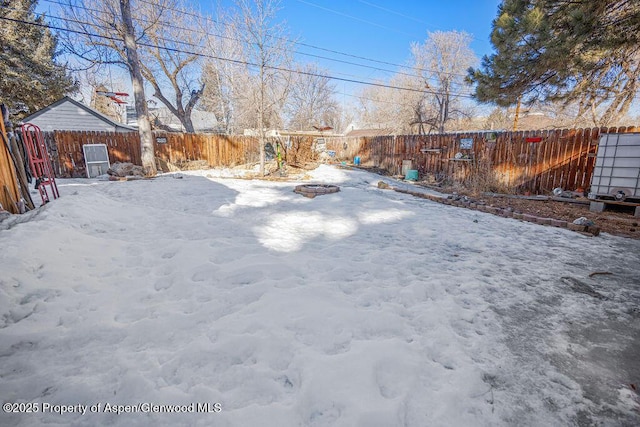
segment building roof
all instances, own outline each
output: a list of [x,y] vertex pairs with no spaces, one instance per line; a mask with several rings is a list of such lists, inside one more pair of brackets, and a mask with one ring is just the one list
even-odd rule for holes
[[[82,110],[99,120],[114,128],[114,130],[125,131],[136,131],[136,129],[130,126],[115,121],[109,117],[67,96],[66,96],[55,102],[27,117],[22,122],[27,123],[32,122],[45,114],[54,110],[65,103],[69,103]],[[68,130],[61,126],[60,128],[54,130]]]
[[[195,132],[214,132],[218,130],[218,122],[214,113],[194,109],[191,113],[191,119]],[[165,106],[159,107],[150,107],[148,110],[151,121],[156,118],[164,125],[176,132],[183,132],[184,128],[178,118]],[[132,126],[137,127],[137,114],[134,108],[131,106],[126,108],[127,123]]]
[[[282,129],[270,129],[265,131],[265,137],[278,137],[297,136],[320,137],[331,137],[342,136],[342,135],[333,133],[329,131],[316,130],[310,131],[305,131]],[[244,136],[259,136],[259,129],[244,129]]]
[[387,136],[394,134],[393,130],[389,129],[355,129],[344,135],[347,137],[366,137]]

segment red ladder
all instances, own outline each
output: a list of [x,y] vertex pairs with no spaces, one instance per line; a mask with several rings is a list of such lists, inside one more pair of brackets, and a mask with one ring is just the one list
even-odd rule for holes
[[53,198],[58,199],[59,195],[50,159],[43,136],[39,127],[32,124],[28,123],[21,126],[22,134],[29,158],[29,162],[32,174],[36,180],[36,186],[42,198],[43,205],[50,201],[46,186],[50,186]]

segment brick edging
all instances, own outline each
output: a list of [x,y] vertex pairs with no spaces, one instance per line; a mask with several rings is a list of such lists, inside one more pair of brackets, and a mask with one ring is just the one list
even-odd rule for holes
[[444,197],[407,190],[391,186],[387,187],[398,192],[433,201],[438,203],[475,210],[503,217],[516,219],[541,225],[545,225],[559,228],[563,228],[578,232],[585,233],[595,236],[600,235],[600,228],[596,226],[590,226],[574,224],[565,220],[543,217],[538,217],[533,215],[513,212],[511,209],[500,208],[477,203],[469,199],[463,200],[464,199],[457,200],[450,198],[451,196]]

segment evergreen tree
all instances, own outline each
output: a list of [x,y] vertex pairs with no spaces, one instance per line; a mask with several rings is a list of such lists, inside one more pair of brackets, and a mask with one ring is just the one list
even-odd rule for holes
[[477,84],[475,96],[478,100],[504,106],[515,105],[519,99],[526,103],[538,101],[561,101],[579,104],[578,115],[591,114],[596,122],[605,125],[626,114],[637,93],[640,74],[640,2],[632,0],[504,0],[493,23],[491,38],[496,54],[483,57],[481,69],[469,69],[469,80]]
[[36,0],[0,0],[0,70],[0,102],[7,105],[14,119],[20,119],[54,102],[67,94],[76,90],[75,84],[64,67],[55,62],[57,41],[45,24],[44,17],[35,15]]

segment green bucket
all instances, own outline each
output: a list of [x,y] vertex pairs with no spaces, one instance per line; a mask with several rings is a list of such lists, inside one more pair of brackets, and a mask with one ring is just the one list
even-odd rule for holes
[[405,180],[410,181],[417,181],[418,179],[418,170],[407,170],[405,178]]

